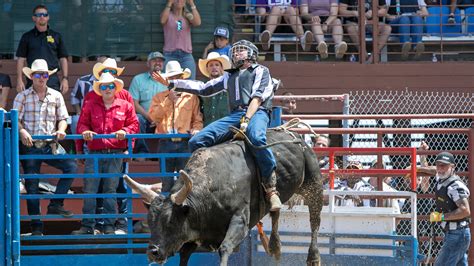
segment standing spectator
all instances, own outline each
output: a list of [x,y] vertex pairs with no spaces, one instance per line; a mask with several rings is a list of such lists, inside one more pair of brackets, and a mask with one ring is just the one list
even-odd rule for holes
[[[167,90],[154,96],[148,113],[156,125],[155,133],[160,134],[178,133],[183,134],[189,134],[194,135],[200,131],[203,126],[202,119],[202,115],[199,108],[199,97],[188,93],[177,93],[172,90]],[[189,152],[188,144],[188,140],[184,138],[173,138],[169,139],[159,139],[158,153],[182,153]],[[166,72],[162,75],[169,79],[186,79],[190,77],[190,69],[183,70],[178,61],[169,61],[166,67]],[[178,172],[183,169],[187,161],[187,158],[166,158],[166,172]],[[170,191],[174,183],[174,179],[166,178],[163,180],[162,191]]]
[[415,56],[416,59],[422,55],[425,49],[423,42],[422,44],[423,24],[423,18],[428,16],[428,11],[424,0],[391,0],[387,15],[387,19],[392,27],[393,29],[393,33],[397,33],[402,44],[401,53],[402,60],[408,59],[408,55],[412,48],[412,44],[414,44]]
[[[203,115],[204,125],[206,126],[215,121],[229,114],[228,105],[228,95],[227,91],[223,91],[211,97],[200,97],[201,107],[201,111]],[[230,66],[229,58],[225,55],[220,55],[216,52],[212,52],[208,54],[207,59],[200,59],[198,64],[200,72],[206,77],[210,80],[217,78],[223,75],[225,70],[230,69],[231,65]]]
[[313,33],[309,31],[304,32],[300,17],[297,14],[296,8],[297,10],[298,1],[296,0],[257,0],[256,4],[258,5],[258,13],[263,13],[259,10],[264,10],[269,13],[266,19],[266,29],[261,33],[259,38],[262,43],[262,50],[269,50],[271,37],[274,32],[281,21],[282,16],[286,22],[290,26],[297,36],[299,38],[303,51],[309,51],[313,41]]
[[[242,40],[233,44],[231,51],[231,58],[234,69],[225,73],[220,77],[204,83],[199,81],[177,80],[168,81],[166,77],[161,77],[158,73],[153,75],[155,79],[167,85],[175,86],[177,91],[198,94],[202,96],[210,95],[226,89],[229,94],[229,106],[230,114],[212,123],[189,140],[189,146],[192,152],[199,148],[212,146],[230,140],[234,134],[229,130],[229,126],[240,127],[240,131],[244,132],[252,143],[257,146],[266,146],[266,133],[270,118],[269,113],[271,109],[274,92],[272,80],[268,69],[264,66],[257,64],[258,48],[252,43],[246,40]],[[255,160],[258,165],[266,193],[266,198],[270,204],[270,211],[279,211],[281,207],[281,202],[276,189],[276,161],[270,148],[255,149]]]
[[228,28],[220,26],[219,26],[215,28],[214,33],[214,38],[206,47],[203,54],[202,58],[207,58],[208,54],[212,52],[216,52],[220,55],[224,55],[228,57],[231,46],[229,43],[230,33]]
[[0,73],[0,88],[1,92],[0,97],[0,108],[6,109],[7,107],[7,102],[9,93],[11,86],[11,81],[9,76],[5,74]]
[[[22,70],[25,66],[25,61],[27,66],[31,66],[34,60],[39,59],[45,59],[50,69],[60,69],[62,72],[62,76],[61,83],[55,71],[49,78],[47,86],[56,90],[60,91],[64,94],[68,92],[69,87],[68,80],[68,68],[67,57],[68,55],[61,34],[49,28],[48,22],[50,18],[49,16],[47,7],[43,5],[37,5],[33,10],[33,19],[35,26],[33,29],[23,34],[21,38],[16,52],[17,60],[17,92],[25,91],[25,87],[22,76]],[[26,88],[30,87],[33,81],[27,80]]]
[[[164,45],[163,49],[166,60],[166,63],[173,60],[178,61],[183,67],[191,70],[191,79],[195,80],[196,70],[196,65],[192,53],[191,26],[197,27],[197,26],[201,25],[201,17],[193,0],[167,0],[166,6],[162,12],[160,19],[163,26],[164,38]],[[189,3],[191,9],[191,13],[184,10],[186,1]]]
[[[65,138],[66,134],[68,113],[62,94],[46,86],[50,75],[54,74],[57,70],[49,70],[46,60],[38,59],[32,62],[31,68],[24,67],[23,70],[24,75],[33,81],[32,86],[27,89],[20,92],[15,98],[13,108],[18,110],[20,143],[20,154],[25,155],[53,154],[54,145],[58,145],[51,140],[33,140],[31,135],[50,135],[57,140],[61,140]],[[36,159],[21,160],[22,167],[25,174],[40,174],[40,170],[42,162],[61,170],[65,174],[74,174],[78,171],[75,161],[71,159],[48,160]],[[65,217],[71,217],[73,213],[63,208],[64,199],[51,199],[48,208],[48,214],[59,214]],[[73,178],[61,178],[58,182],[55,194],[66,194],[73,182]],[[28,215],[41,215],[40,205],[38,199],[27,199]],[[26,179],[25,184],[28,194],[38,194],[39,190],[39,179]],[[32,235],[42,235],[43,225],[41,221],[35,219],[31,221]]]
[[442,152],[437,155],[435,160],[436,168],[436,186],[435,190],[436,200],[436,211],[431,213],[430,218],[430,222],[441,222],[441,226],[445,233],[443,246],[439,252],[434,266],[451,265],[468,265],[468,252],[471,239],[471,235],[469,226],[471,222],[469,200],[470,191],[458,175],[455,174],[455,163],[454,156],[448,152]]
[[[320,134],[314,141],[314,147],[317,148],[325,148],[329,147],[330,143],[330,140],[328,135],[324,134]],[[329,169],[329,158],[330,157],[326,156],[321,159],[320,159],[319,163],[320,169]],[[337,169],[337,165],[335,165],[335,169]]]
[[[355,45],[358,50],[361,50],[359,45],[360,41],[359,26],[358,27],[359,19],[358,0],[341,0],[339,4],[339,14],[344,18],[345,22],[345,28],[352,41]],[[365,0],[365,9],[364,11],[365,17],[363,18],[364,24],[366,20],[373,20],[374,18],[379,20],[378,29],[380,35],[378,45],[378,51],[380,51],[384,48],[389,37],[391,32],[391,27],[383,23],[383,19],[387,12],[387,6],[385,0],[378,0],[378,6],[379,8],[374,15],[372,9],[372,0]],[[370,33],[373,32],[372,24],[366,24],[366,31]],[[367,60],[368,62],[372,62],[372,58],[367,58],[367,51],[362,51],[363,55]]]
[[[71,92],[71,104],[76,114],[72,116],[71,127],[71,131],[74,135],[76,132],[76,128],[77,124],[86,95],[92,90],[93,82],[98,80],[91,74],[87,74],[77,79],[76,83]],[[98,63],[102,63],[108,58],[104,56],[99,56],[97,59]]]
[[347,43],[343,41],[343,29],[341,20],[337,17],[338,13],[338,0],[302,0],[300,6],[300,11],[301,17],[311,25],[311,29],[317,42],[317,51],[319,52],[322,59],[326,59],[328,56],[328,47],[324,39],[324,34],[331,30],[333,39],[335,43],[335,55],[336,59],[342,58],[347,50]]
[[[93,89],[96,94],[101,96],[101,100],[92,100],[85,105],[82,111],[77,128],[78,133],[82,135],[88,146],[89,153],[94,154],[123,154],[127,149],[127,145],[126,134],[134,134],[138,132],[139,124],[132,104],[124,100],[114,97],[116,93],[123,89],[123,81],[114,77],[109,73],[103,73],[98,81],[94,82]],[[84,178],[84,192],[87,194],[94,194],[99,192],[99,185],[102,180],[103,184],[102,192],[107,194],[116,193],[120,177],[122,166],[122,158],[112,158],[108,159],[100,159],[98,163],[99,169],[99,173],[117,173],[117,177],[107,178]],[[94,234],[95,219],[88,218],[84,218],[80,229],[71,233],[76,235],[83,234]],[[103,201],[104,208],[103,213],[108,214],[113,214],[117,213],[116,206],[116,200],[113,198],[104,198]],[[83,214],[94,214],[96,211],[96,198],[84,198]],[[104,234],[115,234],[115,218],[105,218]],[[94,159],[86,159],[85,173],[94,173]],[[115,134],[116,139],[94,139],[95,134]]]
[[[135,108],[140,124],[140,133],[152,133],[154,130],[155,124],[148,113],[153,96],[160,92],[167,90],[167,88],[163,85],[154,81],[151,76],[154,71],[159,72],[163,69],[165,58],[161,52],[152,52],[148,55],[147,66],[149,71],[138,75],[133,78],[129,91],[133,98]],[[138,139],[135,147],[137,153],[148,153],[149,151],[145,139]],[[137,160],[144,160],[144,158],[137,158]]]

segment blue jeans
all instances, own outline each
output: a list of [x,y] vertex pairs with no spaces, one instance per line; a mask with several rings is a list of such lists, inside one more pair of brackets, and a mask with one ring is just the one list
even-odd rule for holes
[[[21,160],[24,174],[40,174],[41,163],[44,162],[49,165],[60,170],[65,174],[73,174],[77,173],[77,165],[75,160],[69,159],[52,160],[33,159]],[[25,155],[38,155],[42,154],[47,155],[51,155],[52,153],[51,147],[48,145],[42,148],[37,148],[34,146],[29,148],[20,143],[20,154]],[[56,186],[55,194],[66,194],[71,186],[74,178],[60,178]],[[28,215],[40,215],[41,213],[39,199],[28,199],[27,203]],[[39,190],[39,179],[25,179],[25,186],[28,194],[38,194]],[[33,230],[42,230],[43,225],[41,221],[35,219],[30,223]],[[65,199],[51,199],[49,206],[62,206]]]
[[178,61],[183,69],[188,68],[191,70],[191,75],[190,79],[195,80],[196,74],[196,65],[193,57],[192,54],[184,52],[185,51],[180,50],[176,50],[172,52],[164,52],[164,55],[166,59],[165,66],[170,61]]
[[[139,121],[140,129],[140,133],[142,133],[142,134],[150,132],[152,128],[150,127],[151,123],[144,117],[140,114],[137,114],[137,117]],[[136,139],[135,145],[135,149],[137,153],[147,153],[149,152],[149,148],[148,147],[145,139],[143,139],[139,138],[141,139]]]
[[[100,159],[98,163],[99,167],[99,173],[117,173],[117,177],[105,178],[84,178],[84,194],[95,194],[99,192],[99,185],[102,179],[102,193],[107,194],[112,194],[116,193],[121,173],[123,159],[119,158],[115,158],[111,159]],[[103,198],[103,214],[116,214],[116,206],[117,202],[115,198]],[[83,214],[95,214],[97,201],[96,198],[84,198]],[[90,173],[94,173],[94,161],[91,159],[86,159],[84,172],[88,174]],[[92,228],[95,226],[95,218],[84,218],[82,221],[82,226]],[[106,218],[104,221],[104,226],[114,226],[115,218]],[[102,154],[98,151],[89,151],[90,154]],[[115,153],[123,153],[119,151]]]
[[[170,139],[160,139],[158,147],[158,153],[188,153],[189,151],[188,144],[187,140],[180,141],[174,142]],[[166,168],[166,172],[170,173],[184,169],[185,166],[189,158],[180,157],[178,158],[166,158],[165,161]],[[167,192],[171,189],[174,184],[174,177],[164,177],[162,180],[162,191]]]
[[399,38],[401,43],[410,42],[410,36],[411,38],[411,42],[416,44],[422,42],[423,26],[423,20],[421,16],[400,16],[389,22],[391,25],[394,33],[399,33]]
[[[214,122],[209,125],[189,140],[189,145],[192,152],[199,148],[212,146],[232,139],[233,133],[229,130],[229,126],[240,127],[240,119],[247,113],[244,111],[236,111]],[[259,109],[250,120],[246,133],[253,145],[258,146],[262,146],[266,145],[266,132],[269,122],[269,115],[264,111]],[[276,185],[269,182],[272,173],[276,167],[276,161],[270,148],[265,149],[253,149],[254,156],[258,166],[262,179],[266,185]]]
[[468,252],[471,239],[471,235],[469,227],[455,230],[450,230],[445,233],[444,242],[442,247],[438,254],[434,265],[437,266],[451,265],[456,266],[468,266],[467,253]]

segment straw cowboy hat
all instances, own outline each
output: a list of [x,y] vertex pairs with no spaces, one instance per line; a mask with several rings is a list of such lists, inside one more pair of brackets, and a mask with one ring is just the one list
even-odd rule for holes
[[117,72],[117,76],[120,76],[122,73],[124,69],[124,67],[118,67],[117,64],[116,60],[112,58],[108,58],[102,63],[99,62],[94,65],[93,70],[93,74],[96,79],[99,79],[101,71],[102,71],[105,69],[115,69]]
[[165,69],[165,73],[161,74],[162,77],[167,78],[177,75],[183,74],[183,79],[188,79],[191,75],[191,70],[187,68],[186,69],[182,69],[180,63],[177,61],[169,61],[166,65]]
[[123,81],[112,76],[112,74],[108,73],[103,73],[100,77],[98,81],[94,81],[93,88],[94,91],[97,95],[102,96],[102,94],[100,88],[99,88],[101,84],[103,84],[114,83],[116,87],[115,90],[115,94],[122,90],[124,85]]
[[35,60],[34,60],[31,66],[31,68],[25,67],[24,66],[22,70],[23,72],[30,80],[32,79],[31,75],[36,72],[48,72],[49,75],[51,75],[57,72],[57,69],[49,70],[48,67],[47,62],[43,59],[37,59]]
[[207,66],[208,62],[213,61],[218,61],[222,64],[223,70],[231,69],[231,65],[228,56],[224,55],[220,55],[220,54],[216,52],[212,52],[208,54],[206,59],[199,59],[199,69],[203,75],[209,78],[210,74],[207,70]]

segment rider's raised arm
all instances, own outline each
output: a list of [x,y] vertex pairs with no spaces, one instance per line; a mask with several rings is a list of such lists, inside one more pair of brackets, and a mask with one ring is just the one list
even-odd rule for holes
[[219,93],[222,91],[227,89],[227,82],[229,75],[226,71],[223,75],[204,83],[200,81],[184,80],[170,80],[170,86],[174,86],[177,92],[185,92],[198,95],[200,96],[209,97]]

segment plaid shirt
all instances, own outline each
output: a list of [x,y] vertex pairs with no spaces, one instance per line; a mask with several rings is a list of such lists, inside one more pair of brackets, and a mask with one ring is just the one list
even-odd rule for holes
[[52,135],[56,130],[56,123],[69,117],[64,99],[60,92],[50,88],[47,88],[46,96],[41,102],[35,90],[31,87],[24,91],[16,95],[14,102],[13,109],[17,109],[19,113],[19,121],[26,130],[32,135]]

